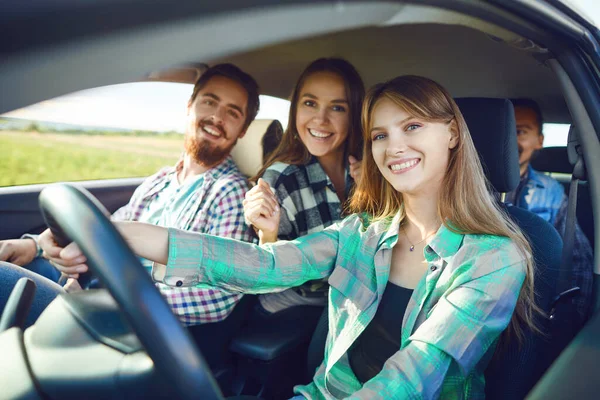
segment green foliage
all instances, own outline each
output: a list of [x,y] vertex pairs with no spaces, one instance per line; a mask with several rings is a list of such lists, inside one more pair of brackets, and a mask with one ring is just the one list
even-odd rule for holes
[[33,121],[21,120],[18,124],[13,120],[0,117],[0,131],[15,131],[33,133],[31,132],[46,133],[53,133],[71,135],[107,136],[146,137],[175,138],[182,138],[183,134],[179,132],[175,131],[160,132],[144,130],[112,130],[109,128],[88,129],[84,130],[78,129],[59,129],[47,123]]
[[32,122],[22,129],[22,131],[27,132],[39,132],[41,131],[40,127],[37,123],[33,122]]
[[167,137],[161,138],[151,138],[140,137],[139,140],[129,137],[110,135],[106,139],[99,137],[92,138],[87,135],[77,138],[69,138],[69,135],[20,133],[0,133],[0,186],[8,186],[61,181],[69,181],[149,176],[164,166],[173,165],[178,158],[182,148],[182,137],[179,133],[176,140]]

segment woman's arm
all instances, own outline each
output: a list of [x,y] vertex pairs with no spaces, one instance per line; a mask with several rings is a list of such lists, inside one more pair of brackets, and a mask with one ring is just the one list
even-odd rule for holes
[[166,264],[168,259],[168,229],[164,227],[154,225],[140,222],[126,221],[115,221],[113,223],[135,254],[146,259],[162,264]]
[[[123,221],[113,221],[113,223],[135,254],[150,260],[163,264],[167,263],[168,255],[168,230],[165,228],[149,224],[139,222]],[[57,245],[50,230],[48,229],[39,236],[40,247],[43,249],[43,255],[46,259],[50,260],[57,269],[71,278],[78,278],[79,274],[87,272],[88,268],[86,264],[87,260],[75,242],[73,242],[63,248]]]
[[[174,286],[190,286],[205,283],[232,291],[250,293],[261,293],[274,292],[297,286],[309,280],[326,278],[330,275],[336,264],[339,242],[339,231],[344,228],[344,223],[348,223],[348,228],[354,229],[353,221],[343,221],[315,234],[305,236],[293,241],[280,241],[261,246],[208,235],[201,235],[175,229],[169,229],[169,258],[162,282]],[[158,279],[157,275],[153,274],[154,278]]]

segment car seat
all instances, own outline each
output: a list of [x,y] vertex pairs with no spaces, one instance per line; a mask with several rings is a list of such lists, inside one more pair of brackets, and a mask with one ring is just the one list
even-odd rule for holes
[[[567,194],[569,190],[570,176],[573,171],[573,166],[570,162],[568,157],[567,146],[562,147],[545,147],[535,152],[531,160],[531,166],[538,171],[548,173],[563,185]],[[588,181],[580,181],[578,185],[577,206],[577,221],[582,230],[590,242],[594,244],[594,220]],[[576,128],[572,125],[570,129],[570,136]]]

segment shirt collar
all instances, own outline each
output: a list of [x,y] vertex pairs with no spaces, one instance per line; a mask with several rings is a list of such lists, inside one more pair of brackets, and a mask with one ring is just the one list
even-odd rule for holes
[[[464,234],[458,233],[456,229],[451,226],[448,227],[444,224],[442,224],[431,241],[425,248],[426,257],[433,252],[443,259],[454,256],[460,247],[464,238]],[[393,247],[397,241],[399,233],[401,212],[399,210],[393,218],[381,222],[381,229],[386,229],[378,244],[380,244],[388,242],[389,246]],[[430,248],[431,252],[427,249]]]
[[527,170],[526,174],[524,178],[528,181],[530,181],[534,183],[537,187],[541,188],[545,188],[544,182],[543,181],[540,177],[538,172],[532,168],[530,164],[529,164],[527,168]]
[[464,234],[460,233],[448,223],[449,226],[442,224],[433,238],[425,248],[425,256],[428,261],[431,256],[431,250],[441,258],[447,261],[447,258],[453,257],[459,249],[464,238]]
[[[228,156],[220,163],[208,170],[204,172],[206,178],[210,178],[214,180],[218,179],[222,174],[226,173],[236,166],[231,156]],[[170,174],[177,173],[181,171],[183,167],[183,161],[184,155],[182,155],[175,166],[173,170],[168,173]]]
[[317,157],[312,156],[306,166],[307,175],[310,186],[316,191],[323,189],[331,182],[329,178],[316,158]]
[[389,218],[385,220],[380,223],[381,228],[386,229],[383,235],[380,240],[380,244],[391,240],[390,244],[389,242],[390,247],[393,247],[397,241],[398,236],[399,232],[401,212],[399,210],[393,218]]
[[[305,166],[307,172],[309,184],[314,191],[323,190],[326,186],[330,186],[333,190],[333,184],[328,176],[315,156],[311,156],[311,158]],[[346,195],[348,195],[348,192],[354,182],[349,173],[349,166],[346,162],[345,168],[346,178],[345,180],[346,184]]]

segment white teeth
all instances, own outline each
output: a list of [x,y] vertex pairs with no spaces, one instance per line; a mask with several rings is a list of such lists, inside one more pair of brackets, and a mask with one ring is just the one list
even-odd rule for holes
[[310,129],[309,128],[309,132],[312,136],[320,138],[326,138],[332,135],[332,133],[323,132]]
[[218,131],[211,128],[207,126],[206,126],[202,128],[204,131],[212,136],[216,137],[220,137],[221,135],[222,134]]
[[394,164],[390,166],[390,169],[393,171],[397,171],[411,167],[417,164],[420,161],[417,159],[409,161],[399,164]]

